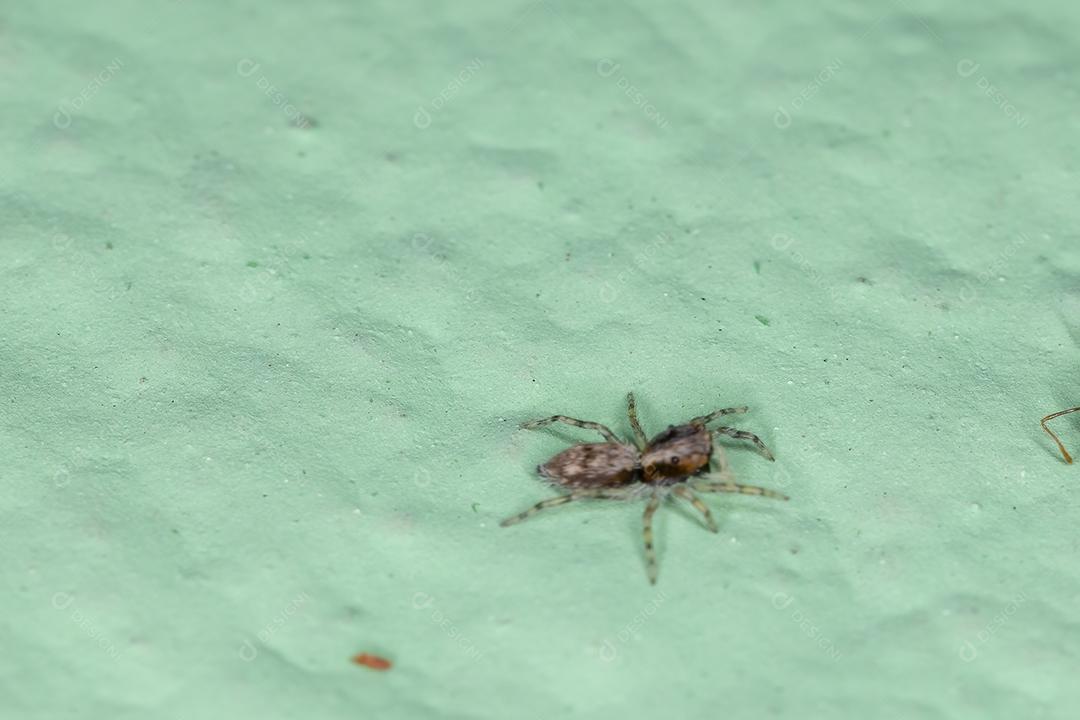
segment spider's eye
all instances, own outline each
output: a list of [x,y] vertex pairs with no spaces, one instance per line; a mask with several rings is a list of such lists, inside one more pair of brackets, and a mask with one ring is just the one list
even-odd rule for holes
[[676,465],[678,464],[680,460],[679,456],[675,455],[677,456],[671,456],[670,461],[671,464]]

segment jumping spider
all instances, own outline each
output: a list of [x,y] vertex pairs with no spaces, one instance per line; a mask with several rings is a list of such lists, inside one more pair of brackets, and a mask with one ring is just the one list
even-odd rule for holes
[[[772,453],[755,434],[725,426],[708,430],[707,424],[724,415],[748,412],[746,407],[724,408],[696,418],[681,426],[670,426],[651,440],[647,440],[638,420],[633,392],[627,395],[629,421],[636,441],[633,445],[621,440],[607,426],[560,415],[523,423],[521,428],[534,429],[558,422],[599,432],[607,442],[576,445],[556,455],[537,468],[537,472],[554,486],[570,492],[538,503],[529,509],[502,521],[504,527],[520,522],[546,509],[584,499],[605,499],[628,500],[648,498],[642,521],[648,579],[655,585],[658,572],[652,533],[652,518],[662,501],[672,495],[688,502],[702,515],[708,530],[719,532],[709,509],[695,492],[741,493],[788,500],[783,494],[761,487],[734,483],[721,446],[713,446],[712,435],[724,435],[753,442],[767,459],[774,460]],[[719,481],[709,481],[707,473],[714,450],[720,463]]]

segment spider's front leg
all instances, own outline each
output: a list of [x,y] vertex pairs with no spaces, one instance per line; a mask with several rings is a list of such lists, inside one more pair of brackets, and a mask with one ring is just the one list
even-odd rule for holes
[[723,426],[712,429],[713,435],[725,435],[737,439],[748,440],[754,443],[765,457],[771,461],[775,461],[775,457],[769,449],[757,435],[753,433],[726,426]]
[[700,512],[704,518],[707,528],[711,531],[715,533],[719,532],[718,528],[709,508],[702,500],[687,487],[682,485],[677,485],[672,491],[675,495],[690,502],[692,506]]
[[633,392],[629,392],[627,397],[628,411],[628,416],[635,439],[639,449],[644,450],[648,445],[647,438],[641,426],[637,415],[636,402]]
[[704,480],[691,480],[689,486],[694,490],[701,492],[734,493],[763,496],[783,500],[789,500],[788,496],[773,490],[758,486],[741,484],[728,481],[711,482]]
[[733,477],[727,456],[722,446],[713,444],[712,450],[711,461],[716,462],[718,469],[716,473],[711,473],[727,479]]
[[717,418],[729,414],[740,414],[748,412],[748,406],[735,407],[720,409],[705,415],[694,418],[689,422],[692,424],[706,425]]

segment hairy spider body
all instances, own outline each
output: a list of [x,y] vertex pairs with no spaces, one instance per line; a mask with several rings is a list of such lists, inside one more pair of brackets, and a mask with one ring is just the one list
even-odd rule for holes
[[713,452],[711,433],[702,425],[687,424],[678,427],[672,426],[651,440],[643,451],[632,445],[620,443],[593,443],[574,446],[559,453],[537,468],[537,473],[555,485],[571,489],[602,487],[617,487],[637,483],[648,483],[658,485],[672,485],[707,469]]
[[[534,429],[556,422],[595,430],[603,435],[608,442],[577,445],[561,452],[537,467],[538,474],[554,486],[570,492],[541,502],[526,510],[501,522],[503,526],[515,524],[545,509],[584,499],[630,499],[647,498],[643,531],[649,582],[656,583],[657,569],[652,537],[652,517],[661,501],[673,495],[687,501],[702,515],[707,527],[714,532],[719,532],[709,509],[693,491],[753,494],[787,500],[786,496],[764,488],[734,483],[722,449],[713,445],[712,438],[716,434],[751,440],[770,461],[775,457],[755,434],[724,426],[709,430],[707,424],[721,415],[747,412],[747,407],[726,408],[693,419],[682,425],[669,427],[648,441],[638,421],[634,398],[631,392],[628,396],[628,415],[634,436],[634,444],[624,442],[605,426],[560,415],[524,423],[523,428]],[[714,451],[720,465],[719,482],[709,482],[707,477],[700,477],[709,470]]]
[[571,489],[621,486],[632,482],[639,471],[640,452],[633,446],[616,443],[593,443],[574,446],[554,456],[544,464],[537,466],[537,473],[553,484]]

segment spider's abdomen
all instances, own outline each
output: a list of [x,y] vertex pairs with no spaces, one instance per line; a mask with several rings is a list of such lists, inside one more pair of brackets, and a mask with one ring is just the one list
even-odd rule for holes
[[613,443],[594,443],[574,446],[556,455],[537,468],[538,473],[555,484],[570,488],[598,488],[628,484],[633,479],[639,456],[638,450],[630,446]]
[[707,468],[710,460],[712,449],[711,433],[702,425],[689,424],[669,428],[652,439],[641,456],[641,465],[645,481],[658,483],[685,478]]

